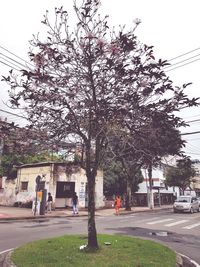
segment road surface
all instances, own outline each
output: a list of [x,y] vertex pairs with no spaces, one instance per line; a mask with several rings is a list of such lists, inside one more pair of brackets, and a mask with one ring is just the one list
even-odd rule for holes
[[[200,264],[200,213],[188,214],[175,214],[170,210],[159,210],[161,211],[149,212],[143,212],[118,216],[113,215],[105,216],[97,216],[96,219],[97,233],[120,234],[134,236],[138,236],[147,239],[152,239],[162,243],[191,258]],[[56,218],[21,221],[10,221],[0,222],[0,252],[17,247],[34,240],[58,236],[66,234],[87,234],[87,217],[67,217],[65,218]]]

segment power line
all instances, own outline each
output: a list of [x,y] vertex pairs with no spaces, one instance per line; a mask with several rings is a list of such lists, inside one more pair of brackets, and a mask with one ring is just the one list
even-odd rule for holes
[[8,114],[13,115],[17,117],[24,118],[22,119],[27,119],[27,118],[21,115],[18,115],[18,114],[7,111],[6,111],[2,109],[0,109],[0,111],[1,111]]
[[200,47],[195,49],[180,55],[173,58],[167,61],[172,61],[176,59],[184,56],[191,53],[200,49]]
[[195,60],[194,60],[190,62],[184,64],[176,67],[169,70],[164,71],[167,72],[168,72],[176,69],[184,66],[195,62],[199,60],[200,60],[200,58]]
[[1,63],[9,67],[18,71],[20,71],[20,70],[15,68],[15,67],[9,65],[4,62],[0,61],[0,63]]
[[[2,56],[7,58],[12,61],[13,61],[18,64],[26,68],[28,66],[26,66],[18,61],[13,59],[12,58],[8,56],[3,53],[0,52],[0,56],[1,54]],[[3,59],[6,60],[8,59]]]
[[179,135],[189,135],[196,134],[200,133],[200,131],[196,131],[196,132],[182,133]]
[[165,67],[164,69],[169,68],[184,62],[194,58],[198,56],[200,56],[200,54],[197,54],[197,55],[190,57],[184,60],[182,60],[180,61]]
[[0,55],[0,58],[5,61],[9,63],[11,67],[12,66],[19,68],[20,67],[16,64],[12,62],[11,61],[4,58]]
[[19,59],[34,67],[35,66],[24,59],[18,56],[12,52],[0,45],[0,49],[1,48],[5,51],[6,51]]
[[189,123],[196,122],[200,121],[200,119],[195,119],[197,120],[186,121],[186,123]]

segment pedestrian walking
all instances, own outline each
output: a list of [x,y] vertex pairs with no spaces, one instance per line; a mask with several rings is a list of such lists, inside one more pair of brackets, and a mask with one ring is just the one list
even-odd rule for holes
[[119,196],[116,196],[114,204],[115,210],[115,214],[118,215],[119,215],[119,210],[121,206],[121,200]]
[[53,199],[51,194],[49,191],[48,195],[47,204],[47,212],[50,212],[51,214],[52,208]]
[[73,214],[78,214],[78,197],[75,191],[72,198],[72,202]]

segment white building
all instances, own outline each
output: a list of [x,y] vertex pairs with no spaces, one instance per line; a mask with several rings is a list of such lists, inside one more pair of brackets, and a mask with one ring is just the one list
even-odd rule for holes
[[[174,200],[178,195],[179,197],[179,188],[177,187],[169,187],[165,184],[164,169],[164,165],[156,168],[153,168],[152,173],[152,183],[154,199],[154,205],[159,205],[172,204]],[[137,205],[139,205],[146,206],[148,202],[149,190],[149,181],[148,174],[146,169],[142,169],[142,173],[144,178],[144,181],[138,185],[139,187],[138,191],[135,194],[136,198],[135,200]]]
[[[40,190],[46,189],[47,191],[51,193],[53,198],[55,207],[58,208],[68,207],[71,206],[71,198],[74,192],[76,192],[78,196],[79,200],[79,207],[85,208],[88,204],[88,197],[87,178],[84,170],[79,165],[72,163],[64,163],[42,162],[44,163],[26,164],[22,165],[17,168],[17,179],[9,179],[3,178],[2,183],[2,188],[0,192],[0,205],[13,205],[16,203],[25,203],[32,202],[36,195],[36,178],[39,174],[42,178],[39,185]],[[96,204],[96,208],[102,207],[104,206],[103,195],[103,171],[98,171],[96,179],[95,196]]]

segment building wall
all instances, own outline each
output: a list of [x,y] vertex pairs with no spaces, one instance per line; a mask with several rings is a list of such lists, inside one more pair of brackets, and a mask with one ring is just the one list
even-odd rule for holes
[[[86,189],[87,179],[86,174],[84,169],[74,167],[76,168],[66,171],[66,167],[60,166],[59,166],[57,171],[56,172],[57,177],[56,178],[57,181],[68,182],[75,182],[75,192],[76,192],[79,199],[79,206],[82,207],[86,207],[87,205],[86,201],[87,195]],[[95,193],[96,207],[102,207],[104,206],[103,195],[103,174],[102,170],[97,172],[96,182]],[[71,199],[57,199],[56,198],[56,197],[55,187],[51,187],[54,188],[54,191],[52,191],[54,199],[56,200],[56,206],[62,207],[67,206],[71,206]]]
[[[158,187],[162,187],[162,189],[160,189],[160,193],[167,194],[174,194],[174,196],[179,196],[179,191],[178,187],[171,187],[165,188],[165,181],[164,172],[162,168],[156,168],[152,170],[152,174],[153,186]],[[149,185],[149,181],[147,171],[143,169],[142,172],[144,179],[144,181],[143,182],[139,184],[139,190],[136,192],[142,194],[147,193]],[[156,193],[159,191],[157,189],[153,189],[153,192]]]
[[[22,202],[22,203],[31,201],[35,198],[36,192],[35,194],[36,185],[36,181],[35,181],[37,176],[40,175],[40,176],[45,175],[45,187],[48,191],[49,187],[49,185],[51,178],[50,166],[39,166],[37,167],[28,167],[19,169],[18,172],[16,181],[17,199],[16,201],[18,202]],[[22,182],[28,182],[28,186],[27,190],[22,190],[21,186],[22,184]]]
[[194,177],[194,181],[192,185],[192,187],[197,193],[197,195],[200,195],[200,163],[194,163],[193,165],[195,169],[196,173],[196,176]]
[[0,205],[4,205],[9,206],[13,205],[16,201],[16,197],[15,190],[16,185],[15,180],[7,180],[6,177],[2,177],[2,190],[0,190]]
[[[5,189],[0,193],[0,205],[12,205],[16,202],[28,203],[34,200],[36,194],[35,190],[36,186],[36,178],[39,174],[42,178],[43,176],[42,181],[45,181],[45,188],[47,192],[51,192],[55,205],[55,207],[62,207],[71,206],[71,199],[67,198],[56,198],[56,190],[57,182],[75,182],[75,190],[79,198],[79,207],[85,207],[87,203],[86,202],[86,188],[87,178],[84,170],[78,166],[72,165],[67,165],[67,166],[56,164],[51,164],[49,165],[41,166],[37,166],[23,167],[18,170],[17,178],[13,180],[8,180],[4,179],[1,186]],[[96,179],[96,190],[95,188],[96,208],[104,206],[103,195],[103,171],[98,171]],[[28,183],[27,190],[22,190],[22,183]]]

